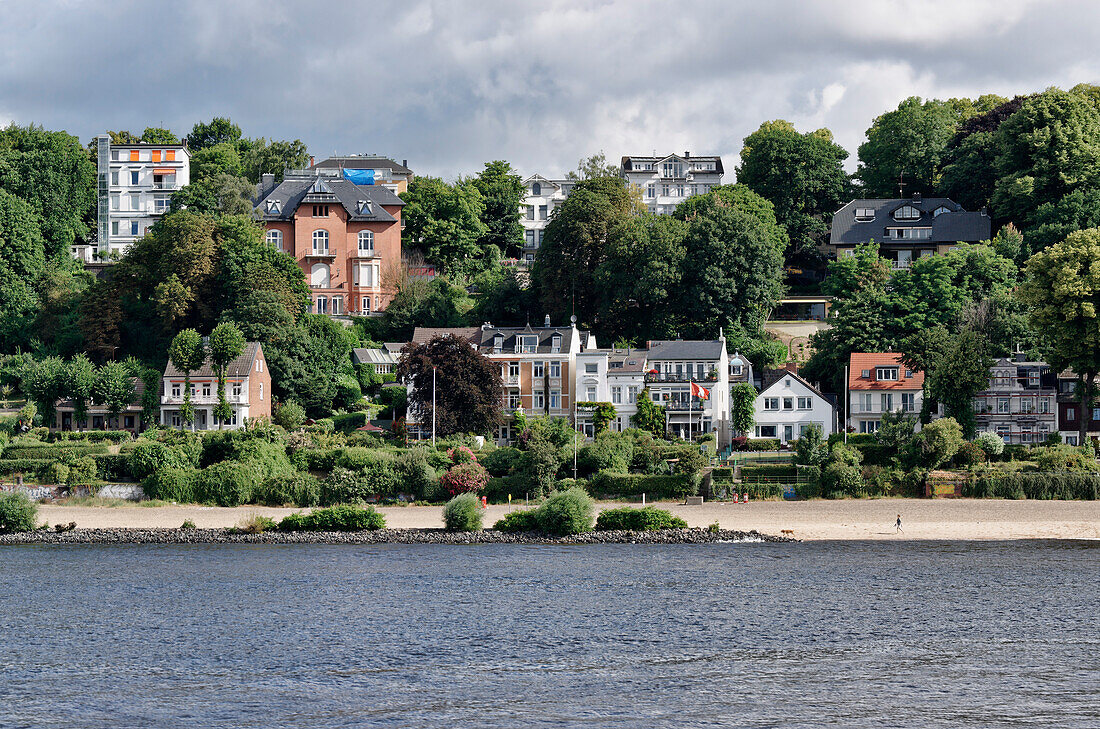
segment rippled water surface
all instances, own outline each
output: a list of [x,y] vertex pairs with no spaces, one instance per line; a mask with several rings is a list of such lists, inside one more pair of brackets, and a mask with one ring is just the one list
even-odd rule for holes
[[0,549],[0,727],[355,727],[360,726],[585,727],[824,726],[893,727],[1100,726],[1100,543],[873,543],[638,546],[117,546],[11,547]]

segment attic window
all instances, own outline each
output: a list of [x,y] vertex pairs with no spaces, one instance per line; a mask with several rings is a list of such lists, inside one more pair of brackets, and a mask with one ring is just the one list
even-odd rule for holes
[[875,212],[874,208],[856,208],[854,213],[856,220],[864,222],[873,220],[875,216]]
[[370,201],[364,200],[358,200],[358,214],[363,215],[372,215],[372,210]]
[[870,376],[870,370],[868,369],[865,369],[861,370],[861,377],[864,378],[869,378]]
[[898,381],[898,367],[878,367],[876,370],[876,379],[880,381]]
[[906,205],[899,208],[894,212],[893,216],[895,220],[916,220],[920,218],[921,214],[918,209],[910,205]]
[[562,338],[561,335],[554,335],[552,338],[551,353],[560,353],[561,349]]
[[532,184],[531,191],[533,196],[537,196],[541,195],[541,184],[537,182]]
[[941,214],[951,212],[951,210],[946,206],[942,206],[937,207],[933,212],[933,218],[937,217]]
[[494,353],[501,353],[503,345],[503,336],[498,334],[494,338],[494,342],[493,346],[494,350]]
[[268,200],[267,203],[267,214],[280,214],[281,208],[280,201],[276,200]]

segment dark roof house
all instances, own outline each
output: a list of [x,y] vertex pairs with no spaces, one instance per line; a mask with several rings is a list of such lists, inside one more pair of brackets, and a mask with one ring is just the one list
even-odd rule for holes
[[837,211],[833,218],[829,244],[842,248],[853,247],[873,241],[886,246],[931,247],[962,242],[974,243],[991,239],[991,220],[987,211],[969,212],[948,198],[925,198],[917,194],[909,199],[862,199],[852,200]]

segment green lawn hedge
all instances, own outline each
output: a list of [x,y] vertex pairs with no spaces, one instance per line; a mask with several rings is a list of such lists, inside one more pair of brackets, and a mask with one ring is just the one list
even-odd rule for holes
[[793,465],[758,465],[750,466],[744,465],[740,467],[740,472],[742,480],[748,482],[765,481],[772,481],[776,479],[789,479],[792,481],[796,480],[798,473],[796,467]]
[[22,473],[32,475],[41,474],[51,463],[55,462],[54,459],[16,458],[11,459],[10,458],[0,459],[0,475],[8,475],[16,473]]
[[79,456],[99,454],[104,454],[108,452],[108,445],[104,443],[92,443],[76,441],[65,441],[58,443],[19,443],[7,446],[3,452],[3,459],[17,459],[21,458],[40,459],[52,459],[59,460],[69,456]]
[[655,500],[666,499],[680,499],[698,493],[698,478],[687,475],[654,475],[613,473],[602,470],[587,483],[588,492],[599,498],[614,496],[639,496],[644,493],[647,497]]
[[1033,499],[1094,500],[1100,498],[1100,476],[1092,474],[1065,472],[1022,472],[1018,473],[986,474],[975,477],[962,487],[963,496],[983,498]]
[[70,442],[75,441],[123,443],[133,440],[133,437],[129,431],[106,431],[97,430],[93,431],[66,431],[54,432],[51,437],[56,442]]
[[595,526],[596,530],[616,530],[649,531],[687,528],[687,523],[682,519],[672,515],[669,511],[648,506],[643,508],[626,507],[602,511],[597,518]]
[[128,480],[131,478],[128,466],[128,460],[126,455],[120,454],[98,454],[91,456],[95,462],[98,476],[101,480],[108,481],[115,481]]

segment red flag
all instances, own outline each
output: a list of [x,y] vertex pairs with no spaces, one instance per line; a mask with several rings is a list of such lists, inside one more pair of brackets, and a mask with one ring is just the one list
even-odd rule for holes
[[693,382],[691,384],[691,392],[692,396],[704,400],[709,400],[710,394],[709,390],[706,389]]

